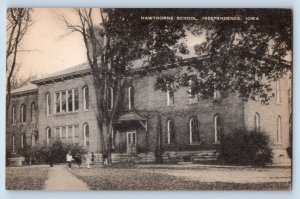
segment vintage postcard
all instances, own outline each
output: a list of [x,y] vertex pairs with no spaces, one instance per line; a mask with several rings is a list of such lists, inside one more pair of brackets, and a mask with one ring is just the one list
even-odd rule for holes
[[6,190],[15,190],[197,190],[291,190],[292,169],[292,9],[159,9],[51,8],[7,8],[6,74]]

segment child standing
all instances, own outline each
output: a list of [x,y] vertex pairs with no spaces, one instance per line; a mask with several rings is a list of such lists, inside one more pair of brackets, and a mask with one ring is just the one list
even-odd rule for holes
[[71,154],[71,151],[69,151],[66,156],[66,161],[69,167],[69,170],[71,170],[72,164],[71,166],[73,159],[73,158]]

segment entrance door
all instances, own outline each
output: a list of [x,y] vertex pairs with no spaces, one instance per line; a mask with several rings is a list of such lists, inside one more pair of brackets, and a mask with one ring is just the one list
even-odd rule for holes
[[128,154],[135,153],[136,153],[136,131],[129,131],[131,132],[127,132],[127,152]]

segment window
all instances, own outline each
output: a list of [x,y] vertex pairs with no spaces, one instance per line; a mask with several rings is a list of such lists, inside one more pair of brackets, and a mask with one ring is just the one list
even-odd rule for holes
[[60,109],[60,104],[61,98],[60,97],[60,93],[58,92],[59,93],[55,93],[55,105],[56,109],[55,107],[55,113],[60,113],[61,112]]
[[84,110],[88,110],[89,108],[89,92],[88,87],[85,86],[83,89],[83,98]]
[[254,120],[254,126],[255,130],[259,130],[260,128],[260,117],[259,113],[255,113]]
[[21,107],[20,115],[20,119],[21,123],[26,123],[26,108],[25,104],[22,104]]
[[107,93],[107,109],[110,110],[113,108],[113,88],[109,87],[111,88],[108,88]]
[[84,143],[84,147],[88,147],[89,145],[89,125],[88,124],[84,124],[83,129],[83,133]]
[[67,101],[66,94],[67,92],[66,91],[62,91],[61,94],[61,112],[63,113],[67,112]]
[[167,121],[167,142],[168,144],[172,144],[175,143],[175,137],[174,126],[173,119],[172,121],[171,119]]
[[219,89],[215,88],[214,91],[214,100],[217,100],[221,98],[221,93]]
[[49,92],[48,94],[47,92],[46,97],[46,115],[50,115],[51,111],[50,113],[51,99]]
[[282,136],[282,125],[281,116],[278,116],[277,119],[277,143],[281,143],[282,139],[281,136],[282,138],[281,134]]
[[129,111],[130,110],[134,107],[134,89],[131,85],[128,89],[128,99],[129,105],[128,103],[129,107]]
[[67,126],[67,129],[68,139],[72,139],[73,137],[73,126]]
[[64,126],[62,126],[61,129],[61,139],[66,139],[67,137],[66,127]]
[[276,101],[279,105],[281,102],[281,93],[280,86],[280,82],[279,78],[276,82]]
[[74,130],[74,138],[78,138],[79,136],[79,127],[80,126],[77,125],[73,126]]
[[79,93],[78,89],[70,89],[72,90],[68,90],[57,92],[55,94],[55,107],[54,109],[56,114],[60,114],[64,113],[77,111],[79,108]]
[[15,106],[12,106],[12,124],[16,124],[16,111]]
[[167,92],[167,106],[171,106],[174,105],[174,92],[170,89],[168,89]]
[[49,144],[50,143],[51,135],[51,130],[48,126],[46,129],[46,143]]
[[189,103],[194,103],[198,102],[198,100],[197,91],[196,93],[194,88],[195,86],[195,77],[191,77],[188,82],[189,86],[189,93],[188,91],[189,95]]
[[12,138],[12,152],[15,153],[16,151],[16,149],[15,142],[16,144],[15,139],[15,135],[13,135]]
[[68,90],[67,93],[67,112],[72,112],[74,110],[73,107],[73,97],[72,90]]
[[222,127],[222,119],[220,115],[216,115],[214,118],[215,135],[215,143],[219,143],[221,139]]
[[190,144],[199,142],[200,141],[199,134],[199,129],[198,120],[195,118],[191,118],[193,119],[190,119],[189,123],[190,139]]
[[34,102],[31,104],[31,122],[35,122],[36,120],[36,106]]
[[26,145],[26,136],[23,132],[21,135],[21,149],[25,149],[24,148]]
[[78,89],[75,89],[74,92],[75,93],[74,96],[75,94],[74,99],[74,106],[76,112],[79,108],[79,93]]

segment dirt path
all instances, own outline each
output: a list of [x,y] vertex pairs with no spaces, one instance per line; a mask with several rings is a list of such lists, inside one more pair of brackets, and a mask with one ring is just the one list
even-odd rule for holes
[[282,168],[268,169],[233,169],[235,168],[230,169],[224,168],[226,169],[218,168],[206,168],[208,169],[190,170],[183,170],[161,169],[143,169],[144,171],[164,174],[171,175],[177,177],[182,177],[188,180],[203,182],[217,182],[215,181],[221,182],[244,183],[254,183],[277,182],[291,182],[291,170]]
[[82,181],[69,172],[65,165],[57,165],[53,167],[51,167],[49,172],[48,174],[48,178],[45,183],[44,190],[53,191],[75,191],[73,190],[80,191],[84,191],[89,190],[87,184]]

